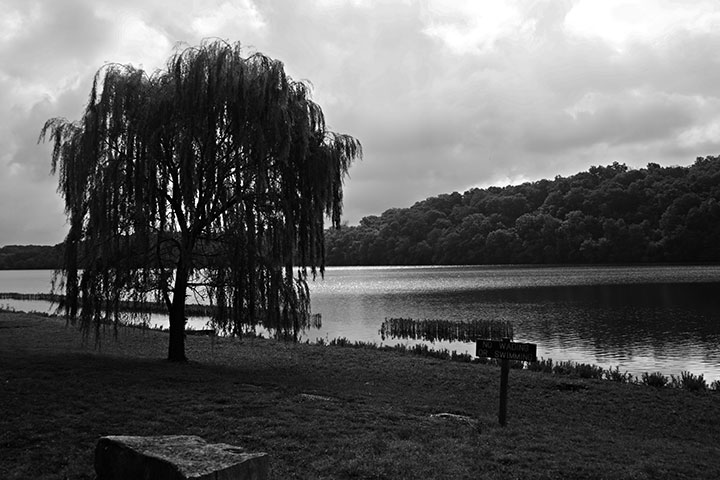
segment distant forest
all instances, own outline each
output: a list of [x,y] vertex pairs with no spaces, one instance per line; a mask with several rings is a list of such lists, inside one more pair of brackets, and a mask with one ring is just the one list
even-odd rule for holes
[[[364,217],[358,226],[345,226],[338,230],[326,230],[326,257],[328,265],[412,265],[612,263],[691,262],[720,262],[720,157],[698,158],[690,167],[662,167],[652,162],[642,169],[631,169],[617,162],[605,167],[598,166],[572,176],[526,183],[516,186],[479,188],[431,197],[408,208],[396,208],[385,211],[382,215]],[[0,269],[53,269],[61,266],[63,245],[52,246],[7,246],[0,248]]]
[[720,262],[720,157],[698,158],[691,167],[663,167],[651,162],[643,169],[631,169],[617,162],[605,167],[598,166],[574,175],[504,187],[474,188],[462,194],[456,192],[429,198],[410,207],[390,209],[379,216],[364,217],[358,225],[325,232],[327,265],[553,264],[584,263]]
[[17,245],[12,245],[0,247],[0,270],[21,269],[55,269],[61,266],[63,251],[63,244],[58,244],[54,246],[28,245],[23,246]]

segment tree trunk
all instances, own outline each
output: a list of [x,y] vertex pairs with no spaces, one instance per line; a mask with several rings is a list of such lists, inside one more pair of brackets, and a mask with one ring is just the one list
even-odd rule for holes
[[189,271],[185,264],[185,262],[181,260],[176,271],[175,284],[173,290],[173,297],[169,315],[169,337],[168,360],[174,362],[183,362],[187,361],[185,354],[185,310],[186,294]]

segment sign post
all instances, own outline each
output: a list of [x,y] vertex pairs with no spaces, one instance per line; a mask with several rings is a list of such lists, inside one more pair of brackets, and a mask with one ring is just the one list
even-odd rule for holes
[[500,391],[499,418],[499,422],[501,426],[506,426],[507,401],[508,378],[509,376],[509,359],[501,359],[501,368]]
[[496,340],[477,340],[476,345],[476,356],[481,357],[497,358],[501,360],[500,398],[499,413],[499,422],[501,426],[506,426],[507,402],[507,397],[509,370],[509,360],[537,362],[536,349],[536,344],[511,342],[506,338],[500,341]]

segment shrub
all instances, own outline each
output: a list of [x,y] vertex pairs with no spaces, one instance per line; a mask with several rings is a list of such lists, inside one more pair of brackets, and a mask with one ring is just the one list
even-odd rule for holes
[[446,360],[451,358],[450,352],[446,349],[436,350],[430,348],[425,344],[415,344],[410,350],[411,353],[421,356]]
[[333,339],[329,342],[330,347],[331,346],[336,346],[343,347],[350,346],[353,344],[352,343],[348,338],[344,337],[338,337]]
[[466,353],[457,353],[454,349],[451,354],[451,360],[457,362],[468,363],[472,362],[473,358],[472,354]]
[[514,360],[510,360],[508,363],[509,368],[519,370],[524,369],[525,363],[526,362]]
[[353,341],[345,337],[336,337],[328,342],[327,340],[323,341],[320,339],[316,342],[320,345],[324,345],[341,347],[345,347],[365,349],[381,349],[377,344],[373,342],[361,341]]
[[545,373],[553,373],[553,359],[548,359],[546,360],[541,358],[538,362],[532,362],[528,363],[527,368],[528,370],[533,371]]
[[602,379],[603,375],[603,368],[599,366],[595,365],[582,363],[574,364],[574,369],[576,374],[583,378]]
[[403,353],[407,353],[408,351],[408,349],[406,345],[402,344],[397,344],[388,348],[391,350],[392,350]]
[[494,358],[482,357],[475,357],[472,361],[472,363],[474,363],[486,365],[494,365],[499,363]]
[[641,377],[641,384],[648,386],[660,388],[666,386],[670,380],[669,378],[665,376],[660,372],[656,372],[649,374],[646,372],[644,372]]
[[708,388],[703,374],[695,375],[687,371],[683,371],[680,378],[681,388],[686,390],[693,391],[704,391]]
[[10,304],[8,303],[4,305],[0,305],[0,312],[15,312],[15,308],[10,306]]
[[612,367],[604,371],[603,377],[607,380],[614,381],[620,383],[631,383],[633,376],[627,372],[620,373],[619,366],[616,366],[614,370]]
[[561,361],[554,364],[552,368],[552,373],[559,375],[569,375],[573,374],[575,370],[574,367],[573,362],[569,361]]
[[710,385],[710,389],[716,392],[720,392],[720,380],[714,380]]

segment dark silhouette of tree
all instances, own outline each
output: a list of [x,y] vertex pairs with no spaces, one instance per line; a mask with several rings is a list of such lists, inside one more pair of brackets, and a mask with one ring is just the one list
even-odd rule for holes
[[327,130],[321,108],[311,100],[307,84],[289,79],[281,62],[259,54],[243,56],[240,45],[215,40],[173,55],[165,68],[151,75],[132,66],[108,65],[98,70],[84,115],[79,122],[51,118],[42,129],[41,138],[53,140],[52,169],[59,174],[59,192],[64,196],[69,223],[63,272],[67,316],[74,320],[78,314],[84,328],[112,319],[117,326],[120,301],[163,301],[170,316],[169,361],[185,361],[184,334],[186,297],[192,292],[205,295],[218,307],[214,323],[225,332],[240,334],[245,327],[260,323],[283,336],[295,336],[309,318],[308,268],[313,277],[324,269],[324,216],[338,228],[342,209],[343,180],[352,161],[362,155],[358,140]]

